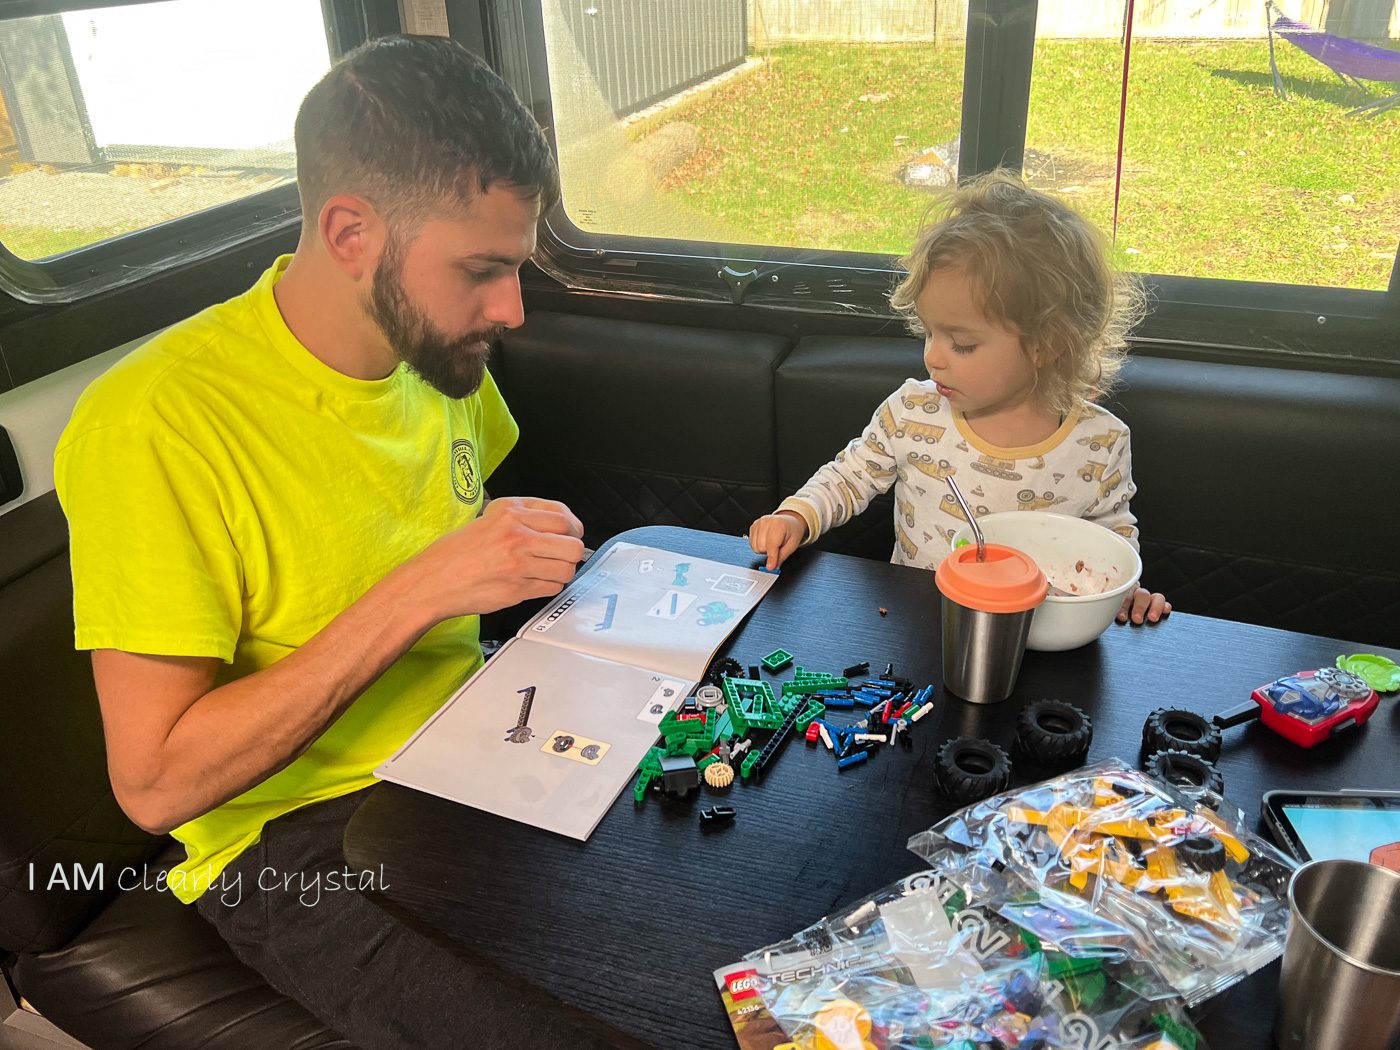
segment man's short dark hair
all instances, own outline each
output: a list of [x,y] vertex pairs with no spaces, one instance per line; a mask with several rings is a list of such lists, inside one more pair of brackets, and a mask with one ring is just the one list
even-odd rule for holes
[[511,90],[485,63],[452,40],[438,37],[391,36],[374,39],[346,54],[304,97],[295,123],[298,178],[304,222],[314,222],[326,200],[338,192],[364,195],[390,224],[417,224],[434,212],[465,205],[476,195],[501,182],[526,197],[539,197],[545,210],[558,199],[558,170],[542,131]]

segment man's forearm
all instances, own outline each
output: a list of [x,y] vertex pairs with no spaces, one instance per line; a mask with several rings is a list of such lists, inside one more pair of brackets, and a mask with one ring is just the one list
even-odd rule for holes
[[379,676],[437,622],[435,617],[417,597],[411,566],[406,564],[379,582],[303,645],[274,665],[207,692],[181,715],[162,744],[152,780],[142,788],[142,812],[164,832],[207,812],[270,777],[300,756]]

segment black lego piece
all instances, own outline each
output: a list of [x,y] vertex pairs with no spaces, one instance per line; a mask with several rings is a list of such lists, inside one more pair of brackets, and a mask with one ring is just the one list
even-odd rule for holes
[[750,772],[755,779],[762,776],[780,751],[792,732],[803,705],[798,705],[791,710],[763,747]]
[[1149,715],[1143,725],[1143,753],[1147,755],[1166,750],[1188,751],[1213,764],[1219,757],[1221,748],[1221,729],[1199,714],[1185,709],[1158,708]]
[[661,790],[666,797],[677,799],[687,799],[699,790],[700,776],[694,757],[683,756],[664,756],[659,760],[662,769]]
[[725,805],[718,805],[700,810],[700,820],[702,828],[706,830],[719,827],[726,826],[734,821],[737,815],[733,807]]
[[1004,750],[992,742],[980,738],[962,737],[950,740],[942,745],[937,754],[935,764],[935,783],[941,794],[963,804],[979,801],[1006,789],[1009,784],[1011,773],[1011,762]]
[[1150,775],[1174,785],[1190,798],[1198,799],[1206,792],[1213,792],[1217,795],[1223,794],[1224,785],[1223,776],[1215,766],[1198,755],[1174,748],[1155,752],[1147,758],[1143,765],[1144,771]]
[[863,661],[847,667],[842,670],[842,677],[850,678],[859,675],[867,674],[869,670],[869,661]]
[[753,681],[757,681],[760,679],[759,666],[758,664],[750,664],[748,668],[748,678]]
[[1178,857],[1191,867],[1203,873],[1210,873],[1225,869],[1226,857],[1224,847],[1220,840],[1211,836],[1190,836],[1182,840],[1176,847]]
[[1093,722],[1084,711],[1074,705],[1047,698],[1028,705],[1018,713],[1015,741],[1017,750],[1029,760],[1054,769],[1068,769],[1084,764],[1093,736]]

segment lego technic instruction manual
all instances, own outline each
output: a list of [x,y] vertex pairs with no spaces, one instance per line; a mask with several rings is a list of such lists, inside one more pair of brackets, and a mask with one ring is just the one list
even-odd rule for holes
[[690,557],[621,541],[593,560],[584,573],[529,622],[374,774],[384,779],[580,840],[591,833],[657,737],[660,720],[687,696],[724,640],[765,595],[777,577],[766,572]]

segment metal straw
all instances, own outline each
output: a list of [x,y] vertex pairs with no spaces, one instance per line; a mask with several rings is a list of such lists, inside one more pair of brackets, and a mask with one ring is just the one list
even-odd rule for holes
[[977,559],[980,563],[985,560],[985,542],[983,534],[969,506],[952,476],[948,475],[945,479],[954,497],[966,516],[977,544]]

